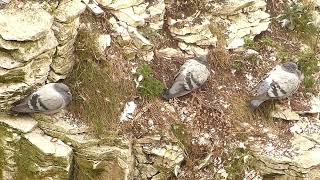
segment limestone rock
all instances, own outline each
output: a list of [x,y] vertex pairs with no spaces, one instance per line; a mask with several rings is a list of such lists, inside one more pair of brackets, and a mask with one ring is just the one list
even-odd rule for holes
[[54,52],[55,54],[55,49],[48,51],[38,56],[32,61],[22,68],[25,74],[25,80],[24,82],[30,85],[40,84],[44,82],[46,80],[50,70],[50,64],[52,63],[52,59]]
[[43,9],[39,8],[40,9],[18,9],[20,10],[12,9],[4,9],[0,11],[0,33],[1,37],[5,40],[24,41],[34,41],[44,37],[50,30],[53,22],[53,17]]
[[28,89],[36,84],[40,84],[44,83],[47,78],[48,74],[50,70],[50,65],[52,61],[52,57],[55,52],[55,48],[51,50],[46,52],[38,56],[31,61],[25,64],[21,67],[5,70],[0,71],[0,83],[1,81],[0,90],[0,106],[2,107],[7,106],[12,103],[21,98],[26,91]]
[[0,118],[0,122],[5,124],[12,128],[22,132],[25,133],[27,133],[31,131],[36,128],[36,127],[38,123],[33,118],[29,117],[16,117],[4,115],[1,115]]
[[300,117],[298,113],[294,112],[291,110],[284,107],[277,106],[276,110],[271,113],[271,115],[273,118],[284,119],[282,120],[296,121],[300,120]]
[[117,33],[115,34],[121,36],[123,41],[123,46],[125,43],[126,42],[130,42],[128,41],[133,40],[134,45],[138,48],[142,50],[148,50],[152,48],[153,47],[152,43],[139,32],[138,31],[135,27],[129,26],[127,24],[120,21],[117,21],[113,18],[112,18],[108,21],[111,23],[112,27],[112,29],[116,31]]
[[[39,129],[35,129],[35,130],[31,132],[24,135],[24,136],[35,149],[36,147],[43,157],[45,159],[47,159],[47,167],[40,163],[44,163],[42,162],[33,162],[35,163],[39,163],[37,172],[38,171],[47,171],[46,173],[55,172],[51,175],[47,174],[46,178],[50,178],[50,176],[54,179],[58,178],[59,179],[63,179],[68,177],[70,172],[70,169],[72,161],[72,157],[73,153],[72,148],[65,144],[60,140],[56,140],[51,137],[44,134],[43,135],[43,131]],[[61,164],[54,164],[55,162],[59,162]],[[52,159],[51,161],[48,159]]]
[[62,45],[66,43],[71,40],[76,38],[78,32],[77,29],[79,27],[80,23],[80,18],[77,18],[72,21],[72,22],[65,24],[67,23],[54,22],[53,25],[52,29],[53,29],[55,36],[60,44]]
[[185,51],[190,55],[196,56],[207,55],[209,51],[209,49],[205,48],[200,48],[199,46],[183,43],[185,42],[179,42],[178,45],[181,50]]
[[123,41],[127,41],[131,40],[131,38],[128,31],[126,27],[128,26],[122,26],[119,21],[118,21],[113,17],[109,19],[110,24],[112,25],[112,28],[115,32],[116,30],[116,35],[122,36],[121,37]]
[[86,7],[86,5],[79,0],[64,0],[60,2],[58,7],[55,12],[55,17],[59,22],[68,23],[72,21],[78,17],[81,13],[85,11]]
[[6,69],[12,69],[23,66],[23,64],[22,63],[17,61],[9,54],[5,52],[0,51],[0,67]]
[[310,102],[309,102],[311,110],[310,108],[310,110],[303,112],[306,113],[320,113],[320,98],[319,96],[315,96],[311,98]]
[[155,176],[159,171],[153,166],[149,164],[144,164],[140,167],[141,169],[142,179],[149,179],[154,177],[152,176]]
[[50,30],[44,37],[36,41],[31,41],[20,43],[16,41],[7,41],[0,38],[0,47],[1,47],[8,50],[15,50],[11,52],[11,56],[17,60],[21,62],[26,62],[47,51],[55,48],[58,44],[57,40],[56,39],[52,30]]
[[[153,178],[153,176],[160,172],[161,168],[167,169],[171,171],[176,174],[176,170],[179,169],[180,165],[184,160],[184,154],[183,150],[179,147],[175,145],[171,145],[166,138],[166,143],[160,143],[159,145],[160,140],[158,136],[154,137],[145,137],[137,140],[133,146],[134,154],[138,161],[135,167],[136,169],[135,178],[145,179],[148,178]],[[151,167],[147,164],[152,164],[153,167]],[[161,142],[163,142],[163,138],[162,140]]]
[[106,6],[115,10],[123,9],[126,8],[134,6],[141,4],[144,0],[112,0],[114,1],[106,0],[97,0],[98,3],[104,6]]
[[169,22],[169,29],[174,38],[178,39],[180,41],[184,42],[188,44],[205,45],[207,45],[205,46],[211,45],[215,46],[217,41],[217,37],[212,34],[210,30],[210,21],[206,19],[203,19],[202,22],[198,23],[192,23],[194,17],[190,17],[188,18],[183,20],[179,19],[175,20],[176,19],[169,19],[168,24]]
[[29,86],[25,83],[11,83],[9,84],[1,84],[0,87],[0,107],[4,109],[8,109],[8,104],[11,104],[18,100],[22,97],[23,93],[27,91],[29,88]]
[[164,48],[159,50],[158,53],[161,57],[170,58],[176,58],[183,57],[184,55],[182,51],[178,49],[171,48],[167,47],[169,48]]
[[137,105],[134,101],[130,101],[126,103],[123,111],[121,114],[120,118],[120,122],[122,122],[129,121],[133,119],[133,116],[136,110],[137,106]]
[[162,28],[164,21],[165,8],[166,8],[164,0],[155,0],[157,1],[153,1],[153,2],[147,9],[147,10],[150,15],[150,17],[148,19],[149,25],[151,29],[155,29],[158,30],[162,29]]
[[145,22],[144,18],[134,13],[134,9],[131,7],[125,9],[121,9],[117,11],[113,11],[113,14],[121,21],[125,22],[129,25],[134,27],[141,26],[145,24]]
[[145,22],[148,22],[150,28],[158,30],[162,28],[164,20],[165,6],[164,0],[160,0],[149,2],[145,2],[142,0],[128,0],[124,1],[117,1],[110,3],[112,4],[105,5],[109,8],[113,9],[112,12],[120,21],[127,23],[127,25],[135,27],[141,26],[145,26]]
[[[160,157],[163,158],[161,163],[164,163],[161,165],[165,165],[165,167],[170,168],[174,168],[175,166],[180,164],[184,159],[184,154],[182,150],[182,149],[177,146],[173,146],[167,145],[165,147],[161,148],[155,148],[151,149],[150,154],[152,154]],[[148,153],[148,150],[147,151]]]
[[74,48],[75,39],[71,39],[71,40],[67,42],[64,44],[57,46],[56,56],[61,57],[69,56],[73,54]]
[[53,27],[55,35],[57,36],[59,44],[57,47],[57,50],[53,59],[51,66],[53,72],[50,72],[50,76],[49,77],[50,81],[56,82],[60,79],[64,79],[68,73],[70,73],[75,62],[74,49],[74,45],[76,38],[78,31],[77,33],[77,29],[79,26],[79,18],[77,18],[72,21],[66,24],[66,23],[55,22]]
[[110,46],[111,46],[111,36],[108,34],[101,34],[98,38],[97,40],[98,48],[102,55],[103,54],[104,54],[105,49]]
[[53,63],[52,61],[51,67],[55,74],[56,73],[61,75],[65,75],[71,72],[73,66],[75,62],[75,56],[71,54],[71,55],[63,57],[57,57],[53,58]]
[[45,135],[42,133],[44,132],[39,129],[37,129],[33,131],[24,135],[26,139],[30,141],[33,145],[40,149],[45,155],[52,155],[56,157],[65,157],[68,161],[71,160],[70,156],[72,152],[72,149],[61,141],[59,140],[56,141],[58,142],[54,142],[52,137]]
[[107,6],[112,3],[112,0],[96,0],[97,3],[102,5],[103,6]]
[[67,76],[66,74],[62,75],[58,74],[53,71],[50,71],[48,77],[47,82],[46,80],[47,83],[52,82],[57,82],[57,81],[65,79]]
[[104,13],[104,12],[97,4],[93,3],[89,3],[88,5],[87,3],[87,6],[91,12],[95,14],[95,15],[99,15]]
[[0,5],[6,4],[10,3],[11,0],[0,0]]
[[[263,31],[267,30],[270,23],[270,15],[265,12],[266,8],[266,2],[261,0],[252,2],[248,1],[233,1],[229,7],[231,9],[232,9],[229,13],[228,19],[225,23],[231,24],[227,28],[228,39],[227,40],[228,45],[227,48],[230,49],[234,49],[244,45],[244,37],[248,35],[252,37],[259,34]],[[233,10],[239,10],[243,9],[243,13]],[[227,13],[229,11],[223,10]],[[225,20],[220,20],[222,22]]]
[[[98,170],[101,172],[105,172],[106,176],[104,178],[103,173],[99,174],[92,174],[94,179],[105,179],[107,175],[107,177],[111,179],[121,179],[128,180],[133,178],[131,176],[133,164],[133,158],[130,151],[129,146],[113,146],[104,145],[100,146],[93,146],[80,150],[81,153],[77,156],[76,160],[78,167],[86,167],[91,166],[92,170]],[[129,142],[122,141],[123,143],[128,145]],[[98,164],[105,164],[103,165]],[[83,176],[86,177],[86,175]]]
[[72,143],[73,147],[82,147],[82,148],[98,144],[100,141],[94,137],[94,136],[89,133],[90,131],[88,127],[79,120],[75,118],[68,114],[64,111],[59,112],[61,113],[55,114],[55,116],[48,116],[41,114],[37,114],[35,118],[39,123],[39,127],[45,129],[46,129],[46,133],[52,136],[57,137],[66,142]]
[[139,58],[145,61],[149,62],[153,60],[154,58],[154,53],[151,51],[143,51],[139,54],[140,53],[137,54],[138,58]]
[[[0,154],[4,161],[1,165],[1,172],[0,179],[43,179],[44,176],[47,179],[68,179],[72,160],[72,149],[68,146],[58,140],[56,141],[51,137],[44,135],[40,129],[33,129],[36,123],[33,119],[23,117],[10,119],[10,117],[1,116],[2,122],[0,126],[1,133],[0,140],[1,149]],[[14,129],[9,128],[14,126]]]
[[265,145],[260,144],[255,147],[253,151],[255,156],[258,160],[257,166],[260,171],[264,175],[270,175],[276,178],[284,178],[291,179],[298,178],[315,180],[320,178],[320,167],[319,169],[320,161],[319,155],[320,151],[319,145],[320,139],[320,124],[319,120],[309,120],[305,118],[294,124],[295,129],[300,129],[295,131],[291,131],[294,135],[290,140],[291,147],[284,149],[280,147],[269,148]]

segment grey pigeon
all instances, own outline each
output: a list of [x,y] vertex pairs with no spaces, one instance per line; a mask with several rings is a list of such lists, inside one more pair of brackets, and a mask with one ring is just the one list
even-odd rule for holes
[[265,101],[271,99],[279,99],[286,98],[290,96],[298,89],[300,84],[303,79],[303,77],[302,73],[298,70],[298,66],[294,63],[292,62],[288,62],[277,66],[267,74],[263,80],[256,86],[256,94],[257,94],[251,101],[250,105],[253,110],[254,110],[259,107],[259,105],[263,103]]
[[19,113],[29,113],[42,112],[46,114],[52,114],[57,112],[61,109],[65,107],[71,102],[72,98],[69,87],[66,85],[62,83],[50,83],[45,85],[29,96],[25,99],[24,98],[23,102],[15,106],[11,109],[11,111]]
[[206,56],[202,56],[187,60],[181,67],[178,73],[176,74],[173,85],[163,94],[163,97],[167,100],[171,99],[171,98],[183,96],[197,89],[206,82],[209,76],[210,76],[210,72]]

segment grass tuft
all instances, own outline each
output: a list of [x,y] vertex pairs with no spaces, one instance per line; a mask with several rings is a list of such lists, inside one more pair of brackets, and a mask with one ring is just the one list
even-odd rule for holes
[[251,38],[247,37],[245,38],[244,39],[244,47],[249,49],[258,50],[258,48],[255,43],[253,39]]
[[139,94],[144,97],[151,99],[152,99],[162,94],[165,89],[165,87],[163,83],[154,77],[154,75],[153,71],[150,66],[149,66],[145,64],[138,68],[137,73],[138,76],[142,75],[143,77],[143,79],[139,88]]
[[307,43],[312,47],[316,47],[317,44],[319,40],[319,36],[320,32],[319,28],[314,25],[313,20],[313,15],[312,11],[314,7],[312,3],[307,4],[297,3],[298,4],[289,5],[291,4],[286,4],[284,8],[284,12],[281,18],[289,20],[289,22],[288,29],[296,32],[301,40],[304,40],[306,44]]
[[232,154],[231,159],[226,167],[226,170],[228,174],[228,178],[226,179],[241,179],[244,177],[245,171],[251,169],[254,165],[254,159],[250,151],[247,150],[242,148],[236,148]]
[[244,66],[243,62],[239,61],[234,61],[232,65],[232,68],[236,70],[238,72],[244,71],[243,70]]
[[126,80],[127,74],[124,67],[123,68],[119,62],[114,62],[110,60],[101,60],[96,54],[92,36],[96,36],[97,32],[91,32],[84,30],[80,30],[78,36],[76,43],[76,54],[78,58],[78,61],[75,65],[71,74],[66,80],[66,82],[71,89],[73,96],[73,100],[69,108],[70,112],[76,117],[82,120],[91,127],[93,132],[98,136],[105,134],[116,127],[122,108],[122,104],[127,101],[130,96],[134,93],[134,89],[133,84],[130,80]]
[[320,60],[320,59],[317,58],[315,53],[312,51],[305,51],[307,52],[300,53],[298,57],[298,64],[299,68],[302,72],[304,75],[303,86],[304,84],[305,88],[310,89],[314,88],[316,84],[316,81],[314,77],[312,76],[316,73],[319,72],[320,68],[319,69],[318,63]]

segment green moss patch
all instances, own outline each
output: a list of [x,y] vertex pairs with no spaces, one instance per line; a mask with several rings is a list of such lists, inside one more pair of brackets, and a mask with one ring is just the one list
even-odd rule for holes
[[16,83],[23,82],[25,79],[25,72],[21,70],[12,70],[5,74],[0,76],[0,83]]
[[250,151],[247,150],[242,148],[238,148],[233,151],[233,152],[230,159],[226,163],[225,168],[228,175],[227,180],[243,179],[244,175],[246,170],[248,170],[254,166],[254,159],[250,152]]
[[308,89],[314,88],[316,84],[316,79],[312,76],[316,73],[319,72],[320,68],[319,68],[318,64],[320,60],[316,57],[316,54],[312,51],[305,51],[307,52],[300,53],[298,57],[298,64],[299,68],[302,72],[304,75],[303,85]]
[[319,41],[319,39],[320,29],[313,24],[313,16],[312,11],[314,10],[314,6],[312,3],[306,4],[298,3],[296,4],[287,4],[284,6],[284,10],[283,14],[281,18],[289,20],[289,22],[288,29],[293,31],[296,32],[299,38],[312,47],[316,47],[316,46]]
[[139,92],[141,96],[146,97],[152,99],[162,94],[165,89],[165,87],[163,83],[155,78],[154,75],[153,71],[150,66],[146,65],[143,65],[138,68],[137,73],[138,76],[141,75],[143,76],[143,79],[141,83],[141,87],[139,87]]

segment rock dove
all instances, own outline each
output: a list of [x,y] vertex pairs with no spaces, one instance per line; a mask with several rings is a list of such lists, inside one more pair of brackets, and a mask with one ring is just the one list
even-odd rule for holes
[[272,99],[280,99],[285,98],[290,96],[298,89],[300,84],[303,79],[303,77],[302,73],[298,70],[298,66],[294,63],[292,62],[288,62],[277,66],[265,76],[265,77],[256,87],[256,94],[257,94],[251,101],[250,105],[253,110],[254,110],[259,107],[260,104],[267,100]]
[[50,83],[45,85],[29,96],[25,99],[24,98],[23,102],[15,106],[11,109],[11,111],[19,113],[29,113],[42,112],[46,114],[53,114],[57,112],[61,109],[65,107],[71,102],[72,98],[69,87],[66,85],[62,83]]
[[175,97],[179,97],[185,95],[198,88],[206,82],[210,74],[210,72],[206,56],[200,56],[195,58],[187,60],[181,67],[179,71],[176,75],[172,87],[167,90],[163,95],[163,97],[167,100],[168,100]]

